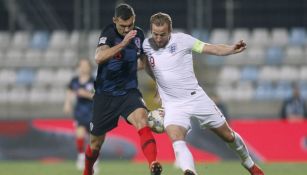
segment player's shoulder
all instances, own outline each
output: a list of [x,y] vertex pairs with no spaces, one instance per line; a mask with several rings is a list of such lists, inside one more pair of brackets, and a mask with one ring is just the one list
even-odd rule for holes
[[106,26],[105,26],[102,31],[101,33],[105,35],[112,35],[116,33],[115,30],[115,25],[114,24],[110,24]]
[[150,38],[146,38],[143,43],[143,49],[150,49],[151,47],[150,42]]
[[190,35],[182,32],[178,32],[176,33],[172,33],[172,36],[173,38],[182,40],[184,38],[188,38],[193,36]]
[[137,36],[144,38],[144,33],[143,29],[137,26],[135,26],[134,29],[135,30],[137,31]]
[[76,75],[74,75],[71,80],[76,81],[80,78]]
[[78,75],[77,77],[76,75],[72,77],[70,82],[71,84],[75,84],[79,82],[79,80]]

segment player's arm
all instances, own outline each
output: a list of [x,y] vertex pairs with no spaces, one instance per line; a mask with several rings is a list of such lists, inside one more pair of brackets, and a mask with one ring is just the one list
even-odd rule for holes
[[120,43],[112,47],[107,46],[109,45],[104,45],[97,47],[95,55],[95,60],[97,64],[101,64],[110,59],[116,54],[119,52],[130,43],[131,39],[134,38],[137,32],[136,30],[133,30],[129,32]]
[[83,88],[81,88],[77,90],[77,95],[80,97],[86,98],[90,100],[92,100],[94,94],[92,94],[94,93]]
[[193,50],[199,53],[203,53],[213,55],[224,56],[239,53],[245,50],[246,48],[246,43],[242,40],[233,45],[219,44],[214,44],[204,43],[198,40],[194,45],[193,48]]
[[146,62],[145,64],[146,59],[147,59],[145,54],[141,54],[137,61],[137,68],[138,70],[142,70],[146,67],[145,66]]
[[70,89],[67,89],[64,103],[63,110],[65,114],[70,115],[72,114],[72,109],[74,96],[75,96],[74,92]]

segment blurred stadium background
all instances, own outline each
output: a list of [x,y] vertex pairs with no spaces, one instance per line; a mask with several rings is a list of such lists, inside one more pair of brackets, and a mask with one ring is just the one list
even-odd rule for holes
[[[291,86],[298,83],[302,97],[307,100],[307,0],[259,0],[255,1],[237,0],[145,0],[128,0],[124,1],[104,0],[0,0],[0,160],[45,158],[52,157],[70,159],[74,159],[74,153],[70,153],[74,148],[72,125],[70,116],[65,116],[62,110],[65,94],[66,85],[75,72],[75,66],[79,58],[85,57],[90,59],[94,64],[94,52],[99,34],[103,27],[112,22],[113,13],[116,3],[125,2],[133,6],[137,15],[135,23],[149,33],[149,17],[154,13],[160,11],[169,13],[172,17],[175,31],[182,31],[190,34],[206,42],[215,43],[232,43],[242,38],[248,43],[248,49],[239,55],[222,58],[204,55],[196,55],[195,64],[195,71],[200,83],[211,97],[216,93],[227,106],[230,119],[233,127],[239,131],[252,149],[253,154],[258,160],[267,161],[307,161],[307,126],[306,121],[295,123],[286,123],[279,120],[279,113],[283,99],[290,96],[292,92]],[[122,130],[115,130],[105,149],[110,154],[109,158],[122,158],[143,160],[134,144],[135,138],[128,141],[120,139],[123,135]],[[226,151],[222,151],[207,143],[199,143],[191,136],[189,140],[195,151],[200,156],[198,160],[209,160],[234,159],[233,155]],[[158,106],[152,102],[154,88],[154,84],[145,73],[141,72],[139,76],[140,87],[151,110]],[[209,142],[215,139],[208,133],[202,134]],[[158,139],[166,139],[164,135],[158,135]],[[118,148],[114,150],[114,145],[126,145]],[[213,143],[220,143],[216,139]],[[124,150],[125,154],[119,152]]]

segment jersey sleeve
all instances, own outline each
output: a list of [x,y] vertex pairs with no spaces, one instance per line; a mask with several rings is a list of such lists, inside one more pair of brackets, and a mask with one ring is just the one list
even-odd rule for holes
[[141,54],[144,54],[144,50],[142,42],[143,43],[145,39],[145,37],[144,33],[142,30],[140,35],[141,39]]
[[67,85],[67,89],[69,90],[73,90],[74,86],[73,88],[74,84],[73,86],[75,80],[75,76],[74,79],[73,77]]
[[183,40],[186,46],[187,47],[194,51],[194,52],[201,53],[203,49],[203,48],[205,45],[205,43],[196,38],[193,37],[193,36],[186,34],[182,34],[183,36],[182,35]]
[[104,45],[107,45],[111,47],[113,46],[113,39],[114,33],[111,29],[110,27],[106,27],[101,33],[99,38],[97,47]]
[[143,43],[142,46],[144,53],[145,54],[148,56],[148,53],[150,49],[150,44],[149,46],[148,38],[146,38]]
[[144,54],[143,43],[145,39],[145,36],[143,30],[140,28],[138,27],[136,28],[137,32],[137,37],[140,39],[139,44],[137,40],[136,43],[137,47],[139,47],[140,51],[139,53],[142,54]]

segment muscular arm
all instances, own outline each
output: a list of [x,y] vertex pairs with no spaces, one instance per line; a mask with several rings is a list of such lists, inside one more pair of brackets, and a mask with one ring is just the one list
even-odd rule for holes
[[218,44],[211,44],[205,43],[203,48],[202,53],[204,53],[213,55],[224,56],[239,53],[246,49],[246,43],[242,40],[237,43],[232,45]]
[[114,55],[120,51],[125,47],[120,43],[121,44],[119,44],[115,46],[110,48],[108,45],[104,45],[97,47],[95,54],[95,60],[97,64],[101,64],[103,63],[114,56]]
[[74,94],[72,90],[68,89],[66,92],[66,93],[63,109],[64,113],[68,115],[72,114],[72,108],[74,96]]
[[100,46],[96,49],[95,58],[95,60],[97,64],[101,64],[105,62],[106,61],[111,58],[125,47],[128,45],[132,38],[134,38],[137,33],[137,31],[135,30],[133,30],[129,32],[120,43],[112,47],[107,46],[109,45],[104,45]]
[[138,66],[137,64],[137,70],[141,70],[145,68],[146,60],[146,55],[142,54],[141,54],[137,62]]

